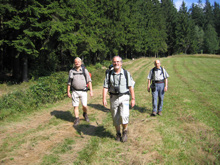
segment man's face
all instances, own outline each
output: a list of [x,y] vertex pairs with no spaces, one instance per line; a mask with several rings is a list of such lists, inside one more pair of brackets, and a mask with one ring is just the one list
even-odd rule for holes
[[77,59],[75,59],[74,63],[76,68],[82,67],[81,66],[81,60]]
[[121,60],[120,62],[121,59],[119,57],[115,57],[113,60],[113,66],[115,67],[113,68],[117,70],[121,68],[122,64]]
[[155,67],[159,69],[161,64],[160,65],[160,61],[158,60],[156,60],[155,63]]

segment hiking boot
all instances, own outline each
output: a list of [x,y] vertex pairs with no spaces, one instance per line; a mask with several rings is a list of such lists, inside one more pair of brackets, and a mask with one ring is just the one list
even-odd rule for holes
[[80,122],[79,118],[76,118],[74,122],[74,126],[77,126]]
[[152,116],[156,116],[156,112],[154,110],[151,115]]
[[162,116],[162,112],[161,111],[157,113],[159,116]]
[[87,113],[83,112],[83,115],[86,121],[89,122],[89,119]]
[[123,131],[122,142],[127,142],[127,130],[125,130]]
[[121,133],[117,133],[116,136],[116,141],[121,141]]

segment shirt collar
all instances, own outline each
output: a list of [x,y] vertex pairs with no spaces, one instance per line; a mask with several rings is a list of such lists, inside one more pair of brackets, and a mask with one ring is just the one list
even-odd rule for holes
[[123,76],[124,73],[122,67],[121,70],[119,74],[115,74],[117,73],[113,70],[113,74],[116,75],[122,74]]
[[155,67],[156,70],[161,70],[161,66],[160,68],[157,68]]
[[[74,66],[74,70],[77,71],[77,70]],[[82,68],[80,68],[79,71],[82,71]]]

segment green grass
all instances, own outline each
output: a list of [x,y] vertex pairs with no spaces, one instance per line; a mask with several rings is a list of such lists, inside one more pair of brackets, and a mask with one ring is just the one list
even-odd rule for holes
[[[94,110],[89,112],[90,124],[82,120],[80,124],[77,128],[67,129],[67,131],[77,132],[56,143],[41,156],[44,157],[40,160],[40,164],[168,164],[220,164],[220,122],[219,118],[220,110],[220,58],[217,56],[174,56],[167,58],[160,58],[161,62],[168,72],[170,76],[168,80],[169,84],[168,90],[165,94],[163,112],[163,116],[151,117],[150,115],[152,110],[151,93],[147,93],[147,76],[153,65],[154,58],[145,58],[124,62],[123,67],[130,72],[136,83],[135,88],[136,106],[130,111],[129,136],[128,143],[121,143],[114,140],[115,134],[115,130],[112,124],[111,114],[101,104],[102,97],[100,95],[88,101],[89,108]],[[47,123],[40,125],[34,129],[24,132],[10,138],[5,139],[0,148],[1,153],[4,154],[0,159],[3,161],[15,161],[16,157],[9,152],[18,151],[27,141],[35,147],[40,142],[52,139],[53,135],[42,136],[42,132],[50,130],[63,130],[65,125],[72,121],[66,116],[56,116]],[[103,81],[103,77],[99,75],[94,77],[98,78],[94,89],[101,88]],[[33,136],[31,139],[28,135],[37,134],[41,133],[39,137]],[[67,100],[62,103],[67,105]],[[8,156],[7,160],[3,159]],[[101,118],[101,121],[97,120]]]

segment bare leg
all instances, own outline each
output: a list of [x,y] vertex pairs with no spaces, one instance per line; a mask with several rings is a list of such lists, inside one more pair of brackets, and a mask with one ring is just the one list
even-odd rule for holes
[[75,118],[79,118],[79,110],[78,106],[75,106],[74,109]]
[[118,133],[120,133],[120,125],[116,126],[115,126],[117,134]]
[[123,129],[124,130],[122,131],[127,130],[128,124],[122,124]]
[[82,106],[83,108],[83,112],[87,113],[87,106]]

